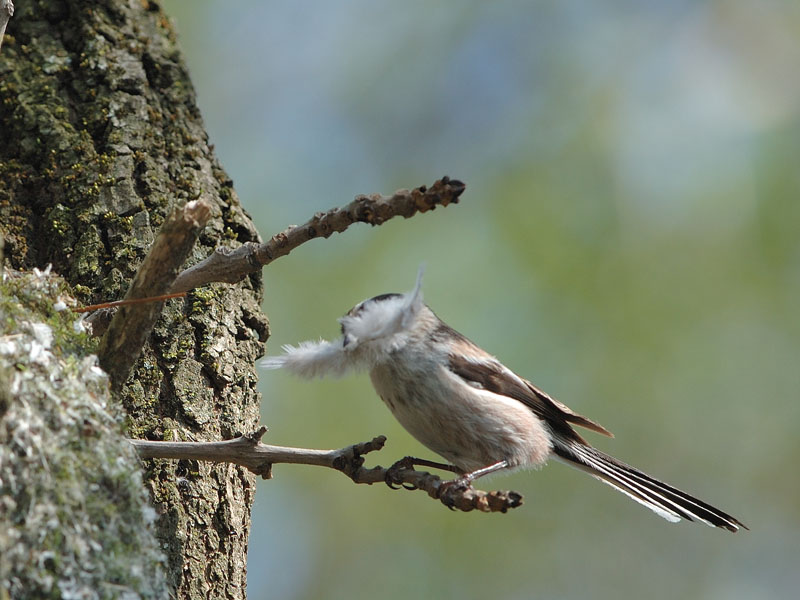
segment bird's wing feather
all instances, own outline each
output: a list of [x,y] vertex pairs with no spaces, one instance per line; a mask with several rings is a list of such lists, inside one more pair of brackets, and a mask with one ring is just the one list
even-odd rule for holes
[[487,390],[519,401],[526,405],[552,428],[563,434],[576,436],[581,442],[586,443],[567,423],[578,425],[610,437],[614,436],[601,425],[573,411],[568,407],[536,387],[528,381],[518,376],[493,357],[482,350],[469,340],[459,335],[457,345],[449,357],[449,369],[467,382]]

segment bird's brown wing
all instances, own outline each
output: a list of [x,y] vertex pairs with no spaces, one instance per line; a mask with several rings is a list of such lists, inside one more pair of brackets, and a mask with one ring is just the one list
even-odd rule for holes
[[582,443],[587,444],[567,423],[577,425],[613,438],[612,433],[599,424],[573,411],[568,407],[541,390],[528,381],[515,374],[490,355],[486,353],[464,337],[459,340],[457,351],[449,355],[449,369],[470,384],[513,399],[523,403],[552,428],[569,437],[577,436]]

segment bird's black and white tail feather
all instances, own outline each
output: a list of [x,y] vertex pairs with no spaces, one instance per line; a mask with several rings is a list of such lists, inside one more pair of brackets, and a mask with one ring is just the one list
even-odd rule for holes
[[747,527],[730,515],[694,497],[648,475],[594,448],[577,442],[555,440],[554,453],[564,462],[590,474],[652,510],[660,516],[670,521],[675,522],[685,519],[689,521],[699,520],[711,526],[723,528],[733,532]]

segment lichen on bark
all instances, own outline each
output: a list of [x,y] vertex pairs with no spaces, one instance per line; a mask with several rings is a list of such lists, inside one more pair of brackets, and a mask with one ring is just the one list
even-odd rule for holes
[[[213,216],[187,264],[201,260],[219,244],[235,245],[260,239],[208,142],[174,30],[156,3],[139,0],[131,2],[42,0],[35,3],[18,3],[0,54],[0,233],[5,238],[7,259],[13,268],[27,270],[52,264],[54,271],[63,275],[82,304],[121,299],[165,215],[177,204],[202,197],[213,205]],[[258,427],[258,397],[254,365],[268,334],[267,322],[260,310],[261,282],[258,273],[233,286],[219,284],[190,293],[187,299],[169,301],[120,398],[126,412],[129,435],[150,439],[217,440]],[[254,478],[240,467],[152,461],[145,464],[145,482],[159,515],[157,527],[168,557],[168,578],[177,598],[244,598],[250,505],[254,494]]]
[[0,586],[12,598],[166,598],[169,592],[164,570],[166,560],[155,534],[156,512],[151,508],[135,452],[125,437],[122,406],[110,394],[108,378],[97,365],[91,338],[75,326],[80,321],[68,310],[55,311],[56,302],[69,298],[66,284],[54,275],[38,273],[9,275],[0,284],[0,394],[3,398],[0,420]]

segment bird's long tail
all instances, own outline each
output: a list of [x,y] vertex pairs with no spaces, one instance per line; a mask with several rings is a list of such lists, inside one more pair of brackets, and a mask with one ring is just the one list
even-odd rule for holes
[[723,528],[735,533],[740,528],[748,529],[745,525],[730,515],[690,495],[652,477],[594,448],[575,441],[555,442],[554,451],[558,458],[569,465],[584,471],[637,501],[669,521],[676,522],[683,518],[689,521],[699,520],[711,526]]

